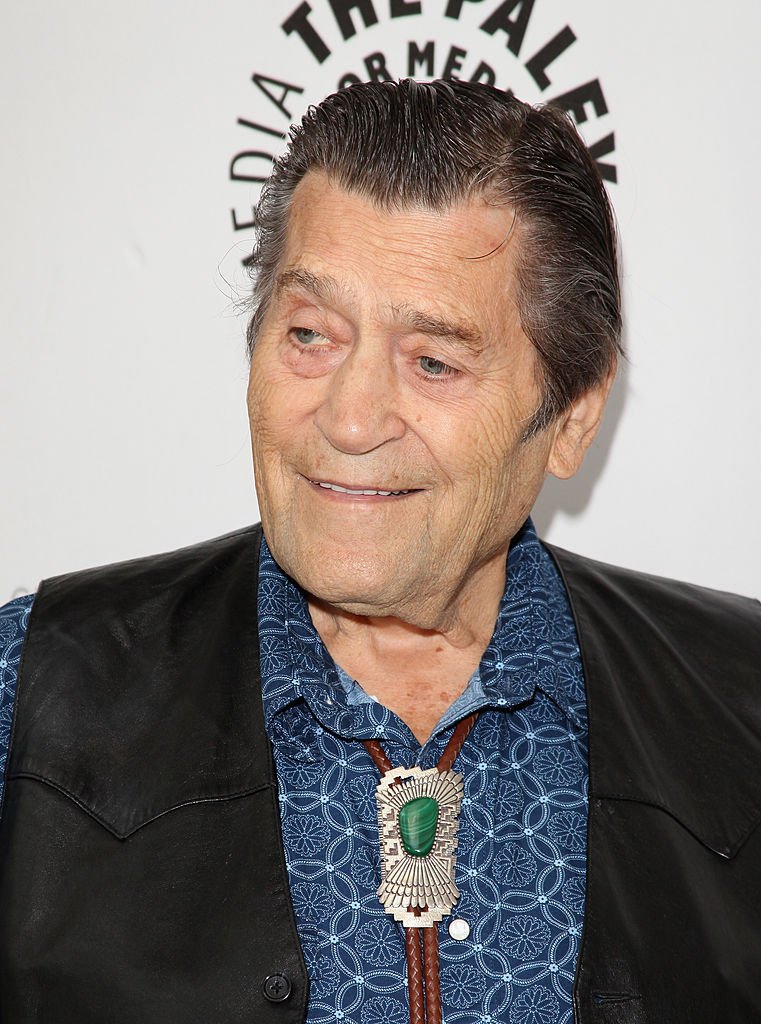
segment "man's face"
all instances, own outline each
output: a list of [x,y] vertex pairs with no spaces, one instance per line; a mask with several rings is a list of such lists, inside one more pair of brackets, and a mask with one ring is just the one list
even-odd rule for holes
[[310,172],[294,194],[279,281],[255,345],[248,396],[257,489],[265,535],[278,563],[310,593],[331,606],[362,615],[392,615],[428,628],[437,628],[484,578],[503,577],[507,546],[532,506],[542,482],[553,443],[552,429],[524,443],[521,437],[540,401],[534,350],[519,326],[513,287],[513,211],[473,200],[442,214],[419,210],[389,213],[330,184],[322,173]]

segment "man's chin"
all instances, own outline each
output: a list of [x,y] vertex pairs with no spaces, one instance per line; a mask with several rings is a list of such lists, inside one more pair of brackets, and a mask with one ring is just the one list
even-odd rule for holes
[[272,555],[283,570],[311,597],[322,604],[350,614],[364,616],[394,616],[405,610],[412,594],[417,595],[416,604],[423,601],[434,576],[433,567],[421,564],[420,546],[408,544],[402,548],[392,549],[387,535],[380,538],[376,545],[366,532],[361,540],[354,536],[336,536],[330,527],[322,529],[316,522],[299,529],[291,519],[286,530],[264,528]]
[[396,588],[385,573],[379,577],[364,573],[361,577],[343,577],[302,574],[300,578],[293,576],[299,584],[312,599],[327,608],[358,616],[382,616],[395,614],[401,603]]

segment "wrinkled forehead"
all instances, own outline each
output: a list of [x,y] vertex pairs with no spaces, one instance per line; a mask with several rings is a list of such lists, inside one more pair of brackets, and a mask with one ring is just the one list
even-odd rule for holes
[[324,298],[333,297],[339,291],[350,297],[353,287],[372,292],[375,285],[394,286],[393,291],[403,293],[417,286],[429,291],[438,287],[443,297],[473,288],[473,297],[492,304],[498,296],[510,294],[520,233],[513,207],[497,204],[480,194],[439,210],[416,205],[388,208],[355,191],[348,191],[335,183],[324,171],[311,171],[302,179],[292,196],[283,250],[276,279],[276,291],[293,285],[313,286],[322,278]]

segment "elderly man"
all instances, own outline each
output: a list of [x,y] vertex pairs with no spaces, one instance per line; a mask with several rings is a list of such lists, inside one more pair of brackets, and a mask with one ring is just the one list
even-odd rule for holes
[[747,1022],[761,1019],[761,733],[756,603],[604,566],[541,544],[528,517],[546,474],[571,477],[595,434],[615,369],[620,323],[614,227],[604,190],[585,147],[566,118],[482,85],[402,82],[352,87],[311,109],[273,173],[260,204],[248,395],[261,526],[163,556],[53,579],[3,611],[5,724],[19,674],[0,837],[0,1016],[4,1024],[162,1024],[347,1021],[356,1024],[623,1022]]

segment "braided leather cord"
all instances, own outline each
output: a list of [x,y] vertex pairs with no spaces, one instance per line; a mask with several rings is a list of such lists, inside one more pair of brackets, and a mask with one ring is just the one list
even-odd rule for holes
[[479,712],[475,712],[461,721],[454,730],[438,762],[437,767],[439,771],[446,771],[451,769],[469,733],[477,720],[479,716]]
[[442,1024],[442,1014],[440,988],[438,937],[438,930],[436,924],[432,927],[423,929],[423,948],[425,995],[426,1024]]
[[405,928],[405,936],[408,976],[408,992],[410,1015],[410,1024],[425,1024],[426,1012],[423,982],[423,954],[421,940],[421,928]]
[[373,739],[363,740],[363,744],[370,755],[375,765],[382,775],[393,767],[379,741]]

